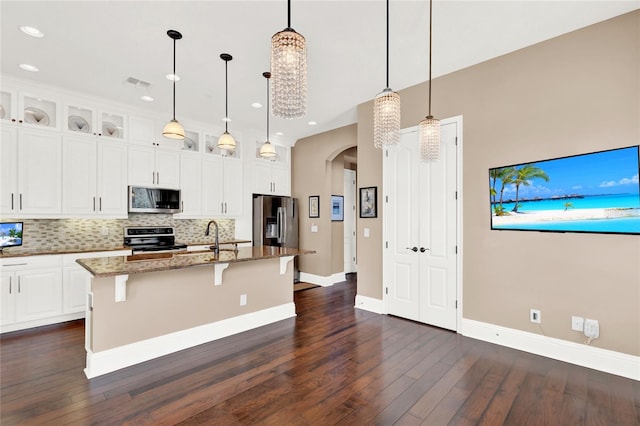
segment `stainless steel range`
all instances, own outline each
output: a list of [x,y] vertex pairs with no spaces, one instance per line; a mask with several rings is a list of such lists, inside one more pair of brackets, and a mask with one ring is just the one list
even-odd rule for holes
[[168,226],[161,226],[157,227],[124,227],[124,245],[132,249],[132,254],[150,252],[158,253],[163,252],[187,251],[187,244],[175,243],[175,231],[174,227]]

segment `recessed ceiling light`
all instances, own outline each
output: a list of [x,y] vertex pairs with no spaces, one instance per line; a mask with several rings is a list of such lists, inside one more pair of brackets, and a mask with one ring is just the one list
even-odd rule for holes
[[317,122],[315,121],[309,121],[308,124],[311,125],[317,125]]
[[275,134],[278,136],[282,136],[285,134],[282,132],[276,132]]
[[23,63],[19,65],[20,68],[26,71],[33,72],[38,72],[39,70],[37,67],[32,65]]
[[223,120],[221,121],[226,122],[231,122],[231,119],[227,117],[225,117],[221,119]]
[[255,102],[250,105],[254,108],[262,108],[262,104],[258,102]]
[[33,37],[40,38],[44,37],[44,34],[38,29],[34,27],[28,26],[21,26],[20,29],[22,32],[28,35]]
[[166,78],[171,81],[179,81],[181,79],[180,76],[179,76],[175,74],[169,74],[165,76],[167,77]]
[[144,95],[140,97],[140,99],[147,102],[151,102],[154,101],[154,98],[148,95]]

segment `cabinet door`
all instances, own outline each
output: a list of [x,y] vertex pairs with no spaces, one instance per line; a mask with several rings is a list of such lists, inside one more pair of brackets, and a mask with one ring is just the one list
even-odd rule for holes
[[155,142],[156,135],[154,134],[155,130],[155,124],[154,120],[146,117],[130,116],[129,119],[129,143],[151,147],[155,146]]
[[129,145],[128,154],[128,185],[153,186],[155,183],[155,163],[154,148],[134,145]]
[[290,172],[288,167],[283,165],[276,165],[272,165],[271,174],[273,185],[273,193],[277,195],[290,196]]
[[18,322],[35,320],[53,316],[60,315],[62,311],[62,285],[61,272],[60,268],[44,268],[31,271],[21,272],[18,275],[18,293],[16,297],[16,319]]
[[94,137],[81,137],[65,136],[63,140],[63,213],[68,214],[78,214],[83,215],[92,214],[97,211],[96,188],[96,142]]
[[19,209],[21,213],[46,214],[61,214],[62,196],[62,141],[59,135],[52,133],[20,129],[19,134],[18,169]]
[[98,143],[97,164],[98,162],[97,179],[97,193],[98,197],[96,210],[102,215],[127,216],[127,148],[125,144],[108,140],[100,140]]
[[223,213],[223,195],[222,191],[223,173],[222,159],[211,156],[205,156],[202,161],[202,179],[203,215],[212,216],[221,216]]
[[180,159],[178,151],[171,151],[160,149],[156,149],[155,156],[156,185],[163,188],[167,188],[178,189],[180,186]]
[[18,190],[17,186],[18,164],[17,137],[17,129],[8,125],[3,125],[0,129],[0,212],[4,214],[9,214],[16,213],[18,209]]
[[224,165],[223,169],[224,173],[223,180],[223,191],[224,213],[227,216],[241,216],[243,211],[243,197],[244,193],[243,188],[243,169],[241,160],[229,159],[223,159]]
[[271,164],[265,160],[255,160],[252,166],[253,184],[253,192],[257,194],[266,194],[268,195],[273,193],[273,183],[271,177]]
[[89,290],[91,281],[91,276],[85,269],[80,266],[70,266],[64,268],[63,275],[63,314],[67,314],[79,312],[84,312],[86,304],[87,294]]
[[10,273],[4,272],[0,274],[1,283],[0,286],[1,295],[0,293],[0,325],[7,325],[15,322],[15,295],[17,291],[17,279],[15,273]]
[[182,203],[182,213],[180,216],[187,216],[191,217],[201,215],[202,209],[202,162],[200,154],[185,153],[181,153],[180,179],[180,183]]

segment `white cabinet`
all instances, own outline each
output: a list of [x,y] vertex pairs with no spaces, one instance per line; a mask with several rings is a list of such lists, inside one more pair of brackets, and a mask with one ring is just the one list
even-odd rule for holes
[[127,217],[127,180],[126,176],[127,152],[125,143],[106,139],[102,139],[65,136],[63,142],[63,213],[69,215],[83,215],[121,217]]
[[252,179],[252,192],[258,194],[289,196],[291,195],[291,184],[289,154],[289,148],[274,144],[276,151],[276,156],[271,159],[266,159],[259,157],[259,150],[263,142],[256,142],[256,153],[253,161],[251,173]]
[[161,135],[161,126],[152,118],[136,116],[129,116],[129,122],[129,180],[129,185],[150,186],[156,186],[166,188],[178,189],[180,185],[180,158],[179,151],[184,141],[173,140],[165,138]]
[[[2,259],[2,296],[1,294],[3,312],[1,325],[6,332],[5,327],[20,323],[30,323],[36,325],[43,325],[37,321],[62,314],[62,277],[60,265],[61,256],[35,256],[27,258]],[[25,328],[17,326],[12,329]]]
[[228,158],[219,157],[211,155],[205,155],[202,161],[203,215],[208,216],[225,216],[234,217],[242,215],[243,189],[243,169],[242,164],[239,160]]
[[71,314],[83,314],[79,316],[84,316],[86,307],[87,295],[89,291],[92,277],[90,273],[76,262],[77,259],[88,258],[131,255],[130,250],[119,250],[121,251],[98,252],[67,254],[62,256],[62,284],[63,300],[62,313],[66,315]]
[[130,144],[128,162],[129,166],[128,173],[128,179],[129,185],[150,186],[155,186],[176,189],[180,187],[180,156],[178,150],[167,150],[157,147],[152,147]]
[[69,101],[65,103],[63,129],[66,132],[78,135],[90,135],[112,140],[126,141],[127,118],[124,114],[103,110],[82,101]]
[[182,204],[182,212],[177,216],[182,218],[193,217],[199,217],[202,213],[202,189],[203,185],[202,168],[202,158],[200,154],[186,151],[182,151],[180,159],[181,160],[180,171],[180,184]]
[[56,215],[61,213],[62,185],[62,164],[61,160],[62,144],[60,135],[55,133],[7,126],[3,126],[2,133],[2,165],[2,193],[1,212],[5,215],[19,215],[23,217],[41,217],[47,215]]

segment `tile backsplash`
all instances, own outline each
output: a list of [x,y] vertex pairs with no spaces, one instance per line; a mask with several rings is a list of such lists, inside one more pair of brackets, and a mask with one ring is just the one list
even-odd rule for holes
[[[123,243],[123,228],[130,226],[174,226],[176,230],[176,242],[192,245],[203,244],[213,244],[213,225],[211,234],[208,238],[204,235],[209,219],[176,219],[170,214],[130,214],[128,219],[113,219],[109,220],[87,219],[15,219],[24,222],[23,233],[23,246],[7,249],[6,253],[20,254],[20,252],[47,251],[66,251],[109,250],[122,247]],[[219,241],[232,240],[235,236],[235,219],[215,219],[219,226]]]

